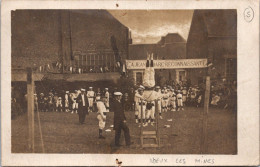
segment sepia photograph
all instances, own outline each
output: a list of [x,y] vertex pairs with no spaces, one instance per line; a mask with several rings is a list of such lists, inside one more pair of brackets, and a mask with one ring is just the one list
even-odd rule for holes
[[238,103],[237,82],[237,19],[238,15],[236,9],[143,10],[81,9],[17,9],[11,11],[11,146],[11,153],[79,154],[191,154],[238,155],[238,130],[237,107]]
[[236,1],[224,0],[218,1],[206,0],[202,1],[192,0],[188,3],[184,1],[125,0],[79,1],[63,0],[59,1],[13,0],[3,0],[1,8],[1,165],[6,166],[208,166],[256,166],[260,164],[259,145],[259,4],[257,0],[246,0]]

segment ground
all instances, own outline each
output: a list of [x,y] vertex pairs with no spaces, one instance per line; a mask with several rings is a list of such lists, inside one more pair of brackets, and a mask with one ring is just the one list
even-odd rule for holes
[[[42,130],[45,153],[106,153],[104,154],[117,153],[132,154],[136,153],[141,154],[159,154],[200,154],[201,125],[200,112],[202,108],[189,107],[180,112],[171,112],[163,113],[163,119],[159,121],[159,125],[161,142],[161,149],[151,148],[140,149],[140,129],[135,122],[133,112],[126,112],[127,122],[130,129],[131,139],[134,143],[130,148],[125,146],[123,132],[121,136],[121,143],[123,146],[118,148],[114,147],[114,131],[104,133],[106,140],[98,139],[98,122],[96,118],[96,113],[90,113],[86,118],[86,124],[80,125],[78,124],[78,114],[51,112],[44,113],[40,112],[39,114]],[[208,134],[207,150],[209,154],[237,154],[237,128],[236,113],[227,110],[215,109],[214,108],[209,110],[208,121],[208,126],[207,130]],[[27,113],[12,120],[12,138],[12,153],[24,153],[29,152],[28,147],[28,132]],[[37,113],[35,113],[35,152],[42,153],[42,148],[39,130],[39,123],[37,117]],[[105,129],[109,129],[113,122],[113,111],[108,114],[107,124]],[[170,125],[170,128],[165,128],[164,125]],[[173,121],[167,121],[172,118]],[[151,130],[152,126],[147,128]]]

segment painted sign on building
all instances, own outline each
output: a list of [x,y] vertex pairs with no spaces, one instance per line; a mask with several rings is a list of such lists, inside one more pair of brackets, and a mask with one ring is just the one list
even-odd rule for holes
[[[154,68],[157,69],[170,69],[187,68],[203,68],[207,67],[207,59],[178,59],[176,60],[154,60]],[[127,69],[145,69],[146,65],[146,60],[126,60],[126,63]]]

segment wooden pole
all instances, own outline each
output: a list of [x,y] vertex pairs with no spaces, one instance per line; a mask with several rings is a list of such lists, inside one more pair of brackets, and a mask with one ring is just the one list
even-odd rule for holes
[[28,119],[29,137],[29,148],[30,152],[34,152],[34,82],[33,77],[32,70],[31,68],[27,68],[27,106],[28,112],[27,110],[28,115]]
[[42,149],[42,153],[45,153],[44,145],[42,131],[40,119],[38,107],[37,108],[37,113],[38,123],[40,134]]
[[202,128],[201,145],[201,152],[202,154],[206,154],[207,152],[207,131],[208,115],[209,102],[210,90],[210,76],[206,76],[206,87],[205,91],[204,106],[204,110],[202,116]]
[[159,123],[159,115],[158,104],[158,100],[155,100],[155,108],[156,122],[156,133],[157,137],[156,135],[157,140],[158,148],[160,148],[160,138]]
[[141,146],[143,149],[143,111],[144,113],[143,108],[143,101],[141,98],[141,136],[140,134],[141,138]]

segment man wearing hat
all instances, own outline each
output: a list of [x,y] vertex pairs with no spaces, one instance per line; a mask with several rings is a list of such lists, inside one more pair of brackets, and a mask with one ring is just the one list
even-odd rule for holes
[[115,144],[116,146],[120,146],[119,141],[120,141],[121,131],[122,129],[124,132],[125,142],[127,146],[130,146],[131,142],[130,141],[130,134],[128,126],[126,124],[126,118],[124,112],[123,106],[121,101],[122,95],[122,93],[120,92],[114,92],[115,100],[112,107],[113,107],[114,115],[114,120],[115,138]]
[[69,91],[67,91],[65,92],[64,101],[64,108],[65,112],[69,112],[69,109],[70,102],[69,98],[70,100],[69,95]]
[[87,95],[89,107],[89,111],[92,112],[93,110],[93,101],[94,103],[95,92],[93,91],[93,87],[89,87],[89,91],[87,91]]
[[76,91],[73,93],[71,93],[72,107],[72,113],[71,111],[72,115],[75,111],[76,114],[78,109],[78,104],[76,100],[78,96],[78,90],[74,90]]
[[184,110],[183,105],[183,101],[182,97],[183,97],[181,93],[181,90],[178,90],[178,93],[176,97],[177,97],[177,101],[178,111],[183,110]]
[[79,123],[82,124],[84,123],[86,114],[88,114],[87,110],[89,105],[88,104],[87,96],[85,94],[85,89],[81,89],[81,93],[78,96],[76,100],[78,104],[78,109],[79,119]]
[[39,111],[43,112],[44,110],[44,93],[40,93],[39,102]]
[[176,111],[176,94],[174,93],[174,89],[171,89],[172,94],[169,98],[170,109],[169,107],[170,111]]
[[187,89],[185,85],[182,90],[183,100],[183,104],[185,107],[185,104],[187,100]]
[[53,102],[54,102],[53,98],[54,96],[52,92],[50,92],[48,98],[48,111],[52,111],[53,113],[54,109],[54,105]]
[[34,110],[37,111],[38,111],[38,98],[36,92],[34,95]]
[[163,95],[162,100],[162,112],[167,112],[168,102],[169,97],[167,92],[168,91],[163,89],[162,92],[162,97]]
[[56,103],[57,111],[62,112],[62,97],[58,97],[58,99]]
[[[105,139],[105,138],[102,134],[103,129],[105,128],[106,118],[106,109],[105,105],[100,96],[96,97],[97,113],[97,115],[98,113],[97,118],[99,122],[99,138],[101,139]],[[105,100],[105,98],[102,99]]]
[[139,87],[138,92],[135,96],[136,96],[137,104],[136,102],[138,113],[137,111],[138,115],[137,114],[139,124],[141,124],[141,119],[143,120],[143,124],[146,125],[145,114],[146,116],[146,101],[143,100],[144,87]]

